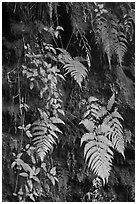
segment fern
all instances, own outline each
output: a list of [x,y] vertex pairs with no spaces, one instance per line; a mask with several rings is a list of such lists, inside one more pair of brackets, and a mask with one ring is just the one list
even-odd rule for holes
[[107,106],[107,110],[111,110],[112,106],[114,105],[115,99],[115,95],[114,93],[108,102]]
[[87,133],[83,135],[81,142],[81,145],[83,142],[87,142],[84,149],[84,156],[86,160],[87,162],[88,160],[88,167],[92,169],[92,171],[103,179],[103,183],[105,183],[105,179],[108,180],[109,174],[109,173],[111,169],[113,154],[112,150],[109,148],[113,146],[112,145],[110,141],[105,137],[102,134],[102,128],[96,130],[98,131],[94,133]]
[[97,44],[102,45],[103,49],[107,56],[110,68],[111,68],[111,60],[113,56],[117,56],[117,60],[118,60],[121,66],[123,59],[123,58],[127,50],[127,41],[126,36],[123,30],[124,26],[125,25],[121,24],[115,16],[110,14],[106,9],[104,13],[104,11],[97,11],[95,21],[95,25],[94,30],[97,43]]
[[127,50],[127,41],[125,33],[123,31],[119,31],[118,33],[117,31],[117,37],[115,42],[114,51],[116,53],[118,60],[121,66],[122,64],[123,58]]
[[57,143],[58,137],[57,133],[62,133],[54,123],[53,125],[53,122],[58,123],[64,122],[59,119],[51,118],[52,119],[47,119],[46,121],[42,119],[41,121],[40,119],[36,121],[32,124],[32,132],[31,130],[33,137],[33,142],[36,148],[36,150],[38,154],[41,159],[41,161],[43,161],[45,156],[47,153],[52,151],[55,144]]
[[59,54],[59,56],[58,57],[60,62],[63,63],[64,66],[62,67],[66,70],[66,74],[70,73],[71,75],[74,79],[79,85],[81,88],[81,84],[83,80],[84,80],[87,75],[87,70],[85,66],[78,60],[76,59],[78,58],[73,59],[67,51],[63,49],[59,49],[58,47],[58,51],[59,50],[63,53]]
[[119,123],[119,119],[123,119],[122,118],[119,113],[118,113],[116,109],[114,112],[106,117],[103,122],[104,124],[109,126],[111,128],[111,132],[109,132],[107,136],[108,138],[112,143],[115,149],[124,156],[124,145],[123,132],[123,128],[120,122]]
[[88,132],[83,135],[81,139],[81,146],[85,141],[86,143],[84,147],[84,156],[89,168],[98,176],[102,178],[104,184],[107,182],[110,174],[112,164],[113,156],[113,152],[114,148],[116,150],[124,156],[124,149],[123,128],[120,120],[123,120],[122,116],[119,113],[116,108],[112,112],[115,99],[115,95],[114,93],[108,102],[107,106],[105,107],[100,104],[99,100],[94,97],[90,97],[88,101],[87,110],[84,115],[83,120],[79,123],[84,125]]
[[135,25],[134,12],[132,9],[129,14],[125,14],[123,20],[124,29],[127,39],[129,39],[129,42],[132,42],[134,34],[135,27],[134,29]]

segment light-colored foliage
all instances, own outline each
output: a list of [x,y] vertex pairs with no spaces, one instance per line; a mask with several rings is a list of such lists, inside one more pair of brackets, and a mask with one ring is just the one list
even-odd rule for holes
[[36,147],[37,152],[41,159],[41,161],[43,161],[46,154],[51,151],[53,150],[54,144],[56,144],[58,137],[57,133],[62,133],[58,128],[53,122],[51,119],[45,118],[43,119],[45,120],[40,120],[36,121],[32,124],[32,128],[33,142]]
[[110,68],[111,68],[111,60],[113,56],[116,56],[118,61],[121,66],[122,64],[123,58],[127,50],[127,40],[126,35],[123,29],[123,25],[122,25],[114,14],[113,15],[107,10],[102,7],[101,10],[99,7],[96,11],[96,17],[94,23],[94,31],[96,39],[98,45],[103,47],[103,49],[107,56]]
[[106,107],[100,105],[99,100],[94,97],[90,97],[88,101],[87,110],[84,114],[83,119],[83,120],[79,123],[84,125],[88,132],[83,135],[81,139],[81,146],[84,142],[84,156],[89,168],[93,171],[93,173],[102,178],[104,184],[107,182],[110,174],[112,163],[114,153],[113,152],[113,148],[124,156],[124,149],[123,128],[120,120],[123,120],[122,116],[119,113],[115,107],[114,112],[113,110],[113,106],[115,101],[115,97],[114,93],[108,102],[108,103]]
[[81,88],[81,85],[82,81],[86,78],[87,74],[87,69],[79,60],[75,59],[73,59],[69,53],[65,50],[63,49],[59,49],[61,52],[58,57],[60,62],[61,62],[65,65],[62,67],[66,70],[66,74],[70,73],[71,75],[74,79],[79,85]]

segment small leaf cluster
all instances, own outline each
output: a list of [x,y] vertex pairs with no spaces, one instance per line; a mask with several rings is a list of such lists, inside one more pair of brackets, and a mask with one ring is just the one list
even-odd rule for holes
[[34,88],[39,90],[39,97],[43,102],[43,106],[38,108],[39,117],[38,118],[32,125],[31,129],[32,131],[31,132],[33,139],[34,144],[42,161],[43,161],[44,157],[46,153],[53,149],[53,145],[56,144],[56,140],[58,140],[58,137],[56,133],[57,132],[63,133],[55,126],[55,123],[65,123],[59,118],[59,114],[65,115],[65,114],[62,108],[61,90],[58,88],[60,80],[64,80],[64,78],[57,66],[57,56],[56,50],[52,47],[54,46],[48,45],[43,43],[43,46],[45,46],[45,54],[38,54],[34,52],[30,45],[27,45],[26,50],[26,58],[27,62],[25,66],[23,66],[23,72],[29,80],[30,84],[30,89],[34,89]]
[[[17,196],[20,202],[24,201],[28,198],[33,201],[35,202],[38,197],[42,195],[42,184],[41,175],[43,175],[43,179],[44,177],[46,183],[49,187],[50,189],[50,186],[55,186],[56,182],[58,182],[58,180],[56,176],[56,168],[55,166],[51,167],[51,164],[43,162],[42,162],[40,166],[38,163],[38,159],[35,154],[36,150],[35,147],[28,144],[27,144],[25,148],[21,153],[17,154],[16,159],[12,162],[11,167],[13,170],[18,172],[18,181],[20,181],[20,185],[15,188],[18,188],[14,190],[17,190],[12,194],[15,196]],[[23,158],[24,158],[24,154],[27,154],[29,159],[29,163],[28,161],[25,162]]]

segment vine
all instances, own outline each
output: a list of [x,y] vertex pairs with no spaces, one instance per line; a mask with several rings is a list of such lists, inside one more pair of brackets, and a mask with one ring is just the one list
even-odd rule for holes
[[[109,71],[116,62],[121,68],[124,63],[126,53],[129,52],[129,43],[134,44],[134,12],[129,3],[128,4],[117,4],[114,10],[111,5],[106,3],[48,3],[19,3],[6,3],[6,8],[11,19],[9,20],[10,34],[13,42],[4,36],[3,39],[4,54],[3,73],[3,134],[3,180],[4,184],[11,194],[9,200],[24,202],[51,201],[55,202],[64,201],[74,201],[73,195],[79,201],[105,201],[102,193],[105,185],[110,186],[110,180],[112,179],[114,163],[116,152],[121,156],[123,162],[126,156],[126,150],[133,141],[133,133],[127,125],[123,112],[117,110],[122,103],[120,86],[118,91],[111,96],[107,103],[105,101],[107,97],[100,93],[104,89],[109,97],[113,83],[114,87],[118,81],[107,81],[107,77],[113,78],[117,77],[114,70]],[[70,27],[71,31],[68,42],[64,42],[66,32],[62,25],[63,21],[62,10],[69,19],[71,23]],[[109,67],[102,61],[102,68],[98,67],[98,62],[93,62],[97,59],[102,59],[95,56],[100,54],[98,47],[107,58]],[[103,74],[103,78],[99,82],[103,87],[97,88],[98,81],[96,79],[92,82],[89,77]],[[110,74],[104,77],[104,65]],[[77,44],[77,54],[69,48],[74,49]],[[97,94],[104,97],[101,100]],[[79,189],[73,192],[74,187]],[[6,193],[6,201],[8,200],[7,191]],[[115,9],[119,5],[119,11]],[[63,48],[66,43],[66,49]]]

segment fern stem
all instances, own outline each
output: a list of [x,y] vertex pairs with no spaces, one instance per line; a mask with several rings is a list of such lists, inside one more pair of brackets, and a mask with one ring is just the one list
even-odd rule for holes
[[73,31],[70,37],[66,47],[65,49],[68,50],[68,48],[70,44],[72,37],[74,33],[74,31]]
[[[21,126],[24,126],[24,114],[22,110],[21,103],[22,103],[21,92],[20,76],[19,70],[20,72],[19,67],[19,62],[18,64],[18,89],[19,103],[19,107],[21,119]],[[18,151],[21,151],[23,142],[23,129],[19,130],[21,131],[21,135],[20,146],[20,150]]]

